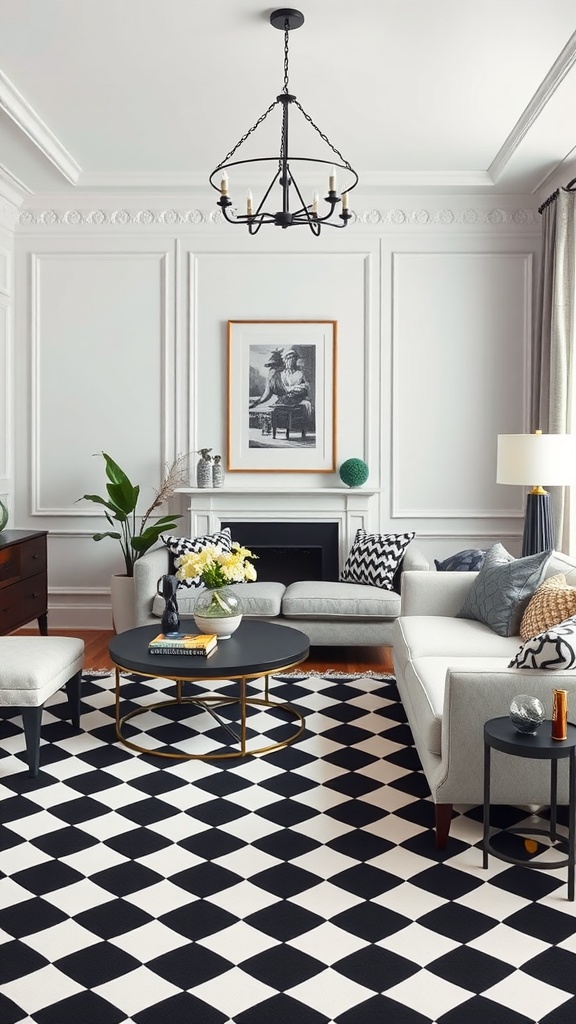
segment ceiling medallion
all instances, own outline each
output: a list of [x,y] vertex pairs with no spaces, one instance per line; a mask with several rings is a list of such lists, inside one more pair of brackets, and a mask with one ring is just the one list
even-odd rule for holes
[[[246,225],[250,234],[256,234],[264,224],[271,224],[282,227],[307,226],[315,236],[319,235],[323,224],[338,228],[344,228],[351,217],[349,210],[349,192],[358,184],[358,176],[350,164],[317,126],[289,89],[289,32],[300,27],[304,22],[304,14],[294,9],[284,8],[273,11],[270,17],[270,25],[284,32],[284,78],[283,91],[210,174],[210,185],[221,194],[217,203],[228,223]],[[230,182],[227,171],[242,165],[249,168],[268,162],[275,165],[274,175],[259,200],[254,200],[251,190],[247,192],[245,213],[238,213],[229,195]],[[245,159],[232,159],[243,144],[276,107],[280,108],[282,115],[279,154],[274,156]],[[296,156],[289,154],[289,112],[291,107],[296,107],[332,153],[330,159]],[[316,174],[327,172],[328,189],[321,209],[319,193],[316,189],[309,204],[304,199],[295,174],[302,166],[304,170],[312,168]],[[337,186],[337,168],[345,172],[346,187],[339,194]],[[274,209],[275,201],[279,189],[281,197],[281,209]]]

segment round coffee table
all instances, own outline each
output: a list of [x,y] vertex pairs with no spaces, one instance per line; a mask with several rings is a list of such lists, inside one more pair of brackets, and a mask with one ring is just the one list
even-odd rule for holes
[[[309,655],[309,638],[302,632],[287,626],[259,621],[245,620],[228,640],[219,640],[216,650],[208,656],[174,655],[149,655],[148,644],[159,632],[159,626],[140,627],[120,633],[109,642],[109,654],[115,666],[115,706],[117,739],[138,752],[176,759],[202,759],[233,758],[270,752],[294,742],[305,728],[303,715],[288,703],[269,701],[269,676],[271,672],[285,670],[303,662]],[[181,704],[194,704],[209,712],[232,736],[239,749],[204,753],[170,752],[147,749],[127,739],[123,732],[123,724],[137,716],[163,707]],[[164,678],[176,682],[176,697],[130,711],[127,715],[121,717],[120,708],[121,674],[122,670],[149,678]],[[247,708],[251,706],[282,709],[295,718],[296,730],[282,741],[247,750]],[[238,697],[209,694],[200,698],[182,696],[182,686],[186,681],[207,683],[211,680],[230,680],[238,684]],[[239,732],[217,715],[213,707],[232,703],[239,704]],[[247,682],[264,676],[264,698],[247,697]],[[193,634],[199,633],[193,620],[183,620],[180,631]]]

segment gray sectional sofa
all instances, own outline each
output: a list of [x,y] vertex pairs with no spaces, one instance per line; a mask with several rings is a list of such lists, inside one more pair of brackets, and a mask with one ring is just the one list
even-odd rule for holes
[[[454,805],[480,805],[483,800],[483,726],[488,719],[508,715],[512,698],[520,693],[536,696],[543,702],[548,720],[552,711],[552,691],[555,687],[568,689],[569,720],[576,721],[576,670],[508,668],[522,643],[520,636],[500,636],[483,622],[456,617],[464,604],[477,572],[404,573],[401,614],[393,625],[393,656],[398,689],[435,807],[436,821],[436,844],[441,850],[446,845]],[[491,803],[519,806],[548,805],[550,796],[549,762],[515,758],[497,751],[492,758]],[[576,559],[554,551],[543,578],[563,573],[569,585],[576,586]],[[568,803],[567,761],[561,761],[558,768],[558,802]]]
[[[236,584],[231,588],[242,598],[243,614],[249,618],[261,618],[300,629],[309,636],[312,645],[365,646],[392,644],[392,625],[400,612],[400,593],[366,585],[340,582],[299,581],[286,586],[275,582],[260,582]],[[165,602],[156,593],[158,579],[170,571],[169,551],[165,546],[150,551],[135,563],[134,580],[136,625],[159,624]],[[429,563],[413,542],[407,546],[397,577],[400,581],[406,569],[416,574],[429,570]],[[178,604],[181,617],[191,616],[197,591],[183,591],[178,591]]]

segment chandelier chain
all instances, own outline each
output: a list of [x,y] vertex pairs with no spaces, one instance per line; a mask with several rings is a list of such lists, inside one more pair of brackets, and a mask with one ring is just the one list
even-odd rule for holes
[[289,91],[289,24],[287,18],[285,22],[284,45],[284,81],[283,90],[287,95]]
[[215,170],[218,170],[230,160],[235,153],[240,147],[265,119],[277,105],[278,101],[277,98],[259,118],[255,123],[242,137],[231,150],[216,167]]
[[348,169],[352,171],[352,168],[350,164],[342,154],[331,142],[327,136],[321,131],[307,112],[303,108],[295,97],[293,101],[305,118],[320,136],[322,139],[332,150],[339,158],[344,166]]

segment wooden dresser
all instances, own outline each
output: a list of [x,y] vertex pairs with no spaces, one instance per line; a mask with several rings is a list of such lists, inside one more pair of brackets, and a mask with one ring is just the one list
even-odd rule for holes
[[0,635],[5,635],[14,631],[36,618],[41,635],[47,635],[47,532],[34,532],[22,530],[6,530],[0,534]]

